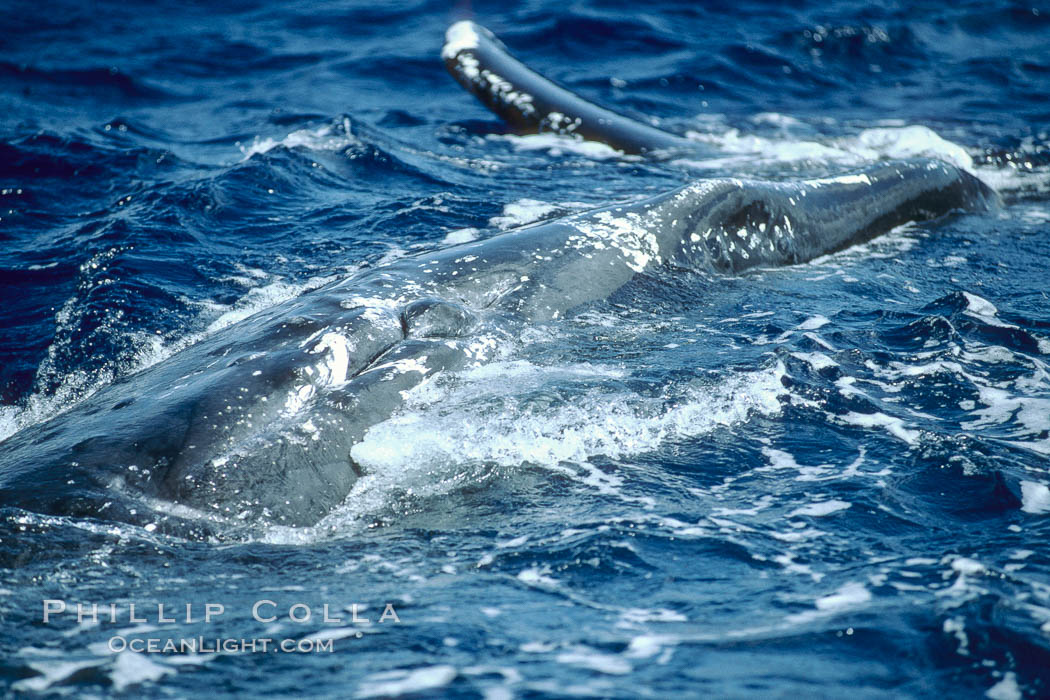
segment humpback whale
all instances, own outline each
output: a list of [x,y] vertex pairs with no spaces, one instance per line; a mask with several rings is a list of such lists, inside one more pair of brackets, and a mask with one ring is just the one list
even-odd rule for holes
[[[687,268],[734,274],[756,266],[795,264],[867,240],[906,222],[930,220],[960,211],[979,211],[996,205],[997,195],[974,175],[935,159],[884,162],[836,177],[782,183],[734,178],[701,180],[639,201],[607,206],[377,266],[306,293],[222,329],[153,366],[116,381],[61,414],[16,433],[0,444],[0,504],[46,513],[101,517],[167,528],[202,522],[201,514],[230,523],[262,521],[298,526],[315,524],[344,499],[363,472],[350,455],[370,427],[392,415],[403,402],[403,392],[436,375],[484,363],[526,324],[554,322],[618,291],[641,274],[660,268]],[[549,129],[593,139],[640,154],[691,147],[689,141],[593,105],[537,75],[509,56],[498,40],[480,26],[469,22],[452,25],[442,57],[455,76],[487,105],[523,131]]]

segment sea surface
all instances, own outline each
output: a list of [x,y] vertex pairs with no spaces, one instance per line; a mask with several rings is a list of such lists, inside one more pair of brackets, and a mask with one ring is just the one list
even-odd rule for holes
[[[1047,697],[1050,687],[1050,7],[1044,2],[572,2],[419,2],[141,3],[8,1],[0,25],[0,439],[55,418],[98,390],[262,309],[383,262],[714,176],[785,180],[842,173],[880,159],[931,154],[966,167],[1002,192],[1002,209],[900,228],[872,242],[807,264],[730,276],[671,268],[640,276],[612,297],[507,341],[492,364],[431,379],[353,450],[367,473],[343,504],[314,528],[257,525],[200,539],[98,518],[37,514],[0,502],[0,686],[5,694],[160,697],[851,697]],[[448,76],[439,57],[446,27],[467,17],[489,27],[528,65],[586,97],[700,141],[711,156],[655,162],[553,135],[514,136]],[[147,640],[200,640],[198,649],[149,653]],[[222,649],[225,640],[273,640],[266,650]]]

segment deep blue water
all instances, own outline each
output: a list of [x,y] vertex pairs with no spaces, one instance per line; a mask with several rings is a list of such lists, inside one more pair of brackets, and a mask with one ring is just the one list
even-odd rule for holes
[[[572,318],[532,328],[491,365],[429,382],[354,451],[370,476],[317,528],[256,527],[247,534],[193,541],[117,522],[0,509],[0,680],[6,692],[171,697],[199,695],[538,697],[559,696],[1044,696],[1050,693],[1050,262],[1050,6],[1030,3],[695,3],[530,2],[508,11],[499,3],[178,3],[17,3],[6,7],[0,43],[0,439],[51,418],[102,387],[258,310],[384,260],[717,175],[786,179],[842,172],[879,158],[929,154],[967,166],[1003,193],[1003,209],[905,229],[814,263],[729,277],[678,270],[649,274]],[[701,161],[650,162],[556,139],[514,136],[449,78],[439,58],[445,27],[467,16],[491,28],[529,65],[589,98],[708,143],[715,156]],[[198,637],[333,640],[332,653],[138,653],[112,651],[112,639]],[[117,622],[76,623],[75,604],[117,605]],[[278,620],[260,624],[250,614],[259,600],[273,600]],[[44,600],[63,600],[69,609],[43,624]],[[295,603],[311,607],[308,623],[287,619]],[[226,606],[210,624],[201,621],[205,602]],[[177,611],[175,623],[158,621],[157,603]],[[401,621],[378,619],[389,602]],[[342,623],[321,620],[324,604]]]

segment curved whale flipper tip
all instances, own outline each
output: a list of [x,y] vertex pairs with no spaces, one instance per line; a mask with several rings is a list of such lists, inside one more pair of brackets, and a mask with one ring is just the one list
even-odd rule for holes
[[505,45],[489,30],[469,19],[454,23],[447,29],[442,54],[445,65],[456,81],[492,111],[517,130],[524,133],[550,132],[603,143],[626,153],[642,153],[687,151],[694,152],[699,148],[693,142],[595,104],[539,75],[512,56]]

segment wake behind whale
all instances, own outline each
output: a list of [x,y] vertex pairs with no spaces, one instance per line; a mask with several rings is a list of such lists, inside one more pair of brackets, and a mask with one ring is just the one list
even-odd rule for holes
[[[530,324],[553,323],[609,296],[653,270],[689,269],[731,274],[758,266],[795,264],[869,239],[908,221],[930,220],[961,210],[981,210],[995,204],[997,195],[969,173],[935,159],[887,162],[838,177],[787,183],[732,179],[707,179],[630,204],[614,205],[401,260],[332,283],[238,322],[148,369],[117,381],[58,417],[20,431],[0,445],[0,504],[49,513],[98,516],[140,523],[165,524],[202,513],[235,522],[262,520],[290,525],[313,525],[344,499],[363,472],[350,455],[370,427],[388,418],[402,404],[403,392],[436,375],[486,363],[497,355],[499,345]],[[509,57],[497,40],[475,24],[454,24],[443,56],[453,73],[489,106],[524,130],[549,129],[600,140],[625,150],[648,152],[693,147],[690,142],[597,107],[548,82]]]

